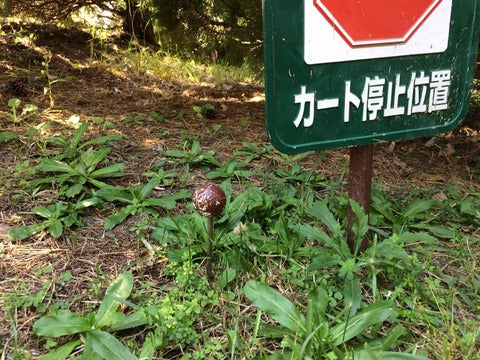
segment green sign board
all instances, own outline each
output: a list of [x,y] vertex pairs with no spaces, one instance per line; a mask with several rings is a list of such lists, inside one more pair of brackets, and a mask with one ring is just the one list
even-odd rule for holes
[[287,154],[369,144],[383,141],[432,135],[451,130],[459,124],[468,111],[479,33],[477,16],[479,9],[477,0],[284,0],[264,0],[264,30],[267,131],[274,146]]

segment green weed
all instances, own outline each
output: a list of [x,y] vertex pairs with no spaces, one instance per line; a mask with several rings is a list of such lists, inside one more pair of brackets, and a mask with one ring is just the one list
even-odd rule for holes
[[[251,280],[247,282],[243,290],[246,297],[250,299],[259,309],[267,314],[282,326],[280,327],[265,326],[265,332],[273,336],[283,336],[282,347],[288,350],[275,352],[271,359],[324,359],[369,358],[396,359],[399,355],[403,359],[427,359],[423,357],[404,353],[400,354],[388,351],[396,346],[396,342],[405,330],[401,327],[393,328],[385,338],[381,339],[374,335],[362,336],[365,330],[371,327],[376,328],[388,319],[395,316],[395,308],[393,302],[385,301],[378,301],[364,309],[356,315],[351,316],[350,306],[346,308],[333,319],[327,315],[328,301],[328,293],[320,286],[309,295],[305,314],[303,313],[283,295],[263,283]],[[356,347],[348,346],[348,341],[358,337],[363,340],[361,345]]]
[[153,198],[149,198],[148,196],[160,182],[160,178],[156,177],[150,180],[146,185],[133,185],[127,190],[116,187],[108,187],[97,190],[96,195],[105,200],[111,202],[118,202],[127,205],[117,213],[108,217],[105,223],[105,230],[110,230],[122,222],[128,217],[141,212],[145,212],[151,215],[158,215],[156,207],[167,209],[173,209],[177,201],[191,196],[190,192],[186,190],[178,192],[174,194]]
[[211,118],[213,113],[214,113],[214,108],[212,104],[207,103],[200,106],[193,106],[192,109],[193,113],[197,116],[196,117],[203,119],[204,118]]
[[82,141],[82,139],[89,126],[86,122],[78,125],[78,127],[74,134],[71,138],[66,138],[59,135],[47,137],[45,142],[55,144],[61,147],[60,151],[57,152],[60,154],[55,157],[56,160],[61,160],[65,159],[70,160],[79,156],[83,150],[96,145],[104,145],[112,141],[117,141],[123,138],[119,135],[107,135]]
[[46,230],[55,238],[59,238],[63,233],[65,227],[69,228],[75,225],[85,225],[79,218],[79,215],[87,208],[98,204],[99,199],[94,197],[79,201],[75,204],[58,202],[56,204],[48,206],[49,207],[39,206],[35,207],[32,211],[33,214],[45,219],[43,222],[25,226],[18,227],[9,231],[9,235],[13,240],[18,241],[25,239],[40,231]]
[[183,150],[166,150],[161,153],[167,158],[166,161],[161,161],[156,163],[152,168],[159,168],[166,165],[172,165],[176,166],[181,165],[185,166],[187,172],[189,172],[190,166],[213,165],[220,166],[220,162],[214,158],[214,151],[202,151],[198,140],[194,140],[189,149],[189,143],[185,143]]
[[[426,188],[396,193],[374,189],[370,217],[354,202],[350,203],[356,216],[353,228],[355,247],[350,251],[346,239],[346,210],[349,203],[341,180],[329,180],[315,167],[305,170],[306,154],[291,156],[278,154],[270,145],[245,143],[223,164],[215,158],[215,153],[201,148],[201,140],[221,128],[212,126],[202,136],[186,130],[181,136],[181,147],[161,152],[162,158],[144,174],[148,181],[124,187],[111,185],[107,179],[124,175],[124,164],[109,164],[107,143],[121,138],[113,134],[84,140],[89,125],[81,124],[71,137],[59,135],[39,139],[43,129],[32,131],[32,140],[42,151],[42,157],[17,163],[14,172],[2,171],[2,193],[13,199],[31,199],[44,189],[53,190],[55,199],[30,211],[39,222],[10,231],[11,239],[21,240],[41,231],[58,238],[69,228],[84,225],[82,216],[94,207],[101,207],[106,218],[104,230],[109,231],[134,214],[140,218],[129,230],[138,238],[137,253],[144,244],[150,260],[162,270],[161,280],[139,276],[134,289],[131,275],[124,273],[113,283],[97,310],[93,299],[101,298],[101,288],[110,275],[97,263],[94,269],[96,276],[87,295],[87,308],[93,312],[78,313],[67,310],[77,299],[58,302],[53,296],[53,286],[62,286],[54,279],[47,279],[35,292],[20,282],[15,291],[2,297],[11,323],[12,344],[18,320],[13,313],[19,309],[27,309],[41,316],[33,328],[51,358],[60,359],[75,356],[94,358],[144,358],[221,359],[424,359],[427,354],[433,359],[477,358],[479,354],[478,307],[478,233],[480,201],[475,188],[461,189],[453,184],[440,188]],[[192,174],[197,177],[221,181],[228,200],[224,212],[216,219],[212,237],[214,278],[204,276],[207,255],[205,245],[209,237],[205,220],[187,202]],[[127,120],[133,123],[146,121],[147,117],[159,122],[165,120],[161,114],[151,113]],[[4,142],[18,139],[19,146],[26,145],[25,134],[4,134]],[[136,260],[126,266],[143,274],[148,272],[148,266]],[[165,115],[187,121],[191,115],[184,111]],[[20,358],[28,352],[19,345],[10,353]],[[118,310],[121,303],[129,309],[125,314]],[[0,256],[10,256],[6,244]],[[114,215],[105,211],[117,207]],[[150,56],[144,52],[142,63]],[[104,120],[91,120],[101,125]],[[363,242],[369,245],[360,251]]]
[[37,116],[38,112],[38,107],[32,104],[26,104],[20,113],[18,112],[20,104],[21,104],[21,100],[16,98],[11,98],[7,103],[9,110],[7,113],[7,118],[14,123],[19,123],[29,119],[33,119]]
[[69,336],[69,341],[48,353],[45,358],[56,359],[67,359],[74,349],[83,344],[82,356],[86,358],[115,359],[123,359],[127,360],[136,358],[121,342],[110,333],[145,325],[146,319],[143,313],[138,311],[127,315],[117,310],[120,305],[126,301],[133,287],[133,276],[126,271],[118,277],[109,287],[96,313],[87,313],[82,315],[66,310],[58,311],[54,314],[44,316],[34,323],[33,330],[39,337],[57,338]]
[[44,60],[42,63],[43,69],[41,70],[41,74],[46,82],[46,86],[42,89],[44,90],[44,95],[47,95],[49,100],[49,108],[52,109],[55,107],[55,101],[53,93],[53,84],[65,81],[66,80],[50,73],[50,63],[52,59],[52,54],[49,50],[44,56]]
[[107,147],[103,147],[98,150],[89,149],[80,153],[78,157],[69,162],[44,158],[40,158],[40,163],[36,168],[37,171],[43,173],[55,173],[55,176],[40,178],[31,182],[32,186],[36,186],[50,184],[54,183],[60,186],[60,193],[68,198],[72,198],[83,193],[91,193],[91,187],[98,188],[105,188],[111,186],[103,181],[103,179],[124,176],[124,164],[118,163],[109,165],[102,167],[101,165],[106,159],[111,148]]

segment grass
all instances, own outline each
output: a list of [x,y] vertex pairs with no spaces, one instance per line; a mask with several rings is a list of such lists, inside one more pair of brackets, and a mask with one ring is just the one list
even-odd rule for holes
[[[348,160],[342,152],[288,156],[276,152],[259,134],[263,109],[247,99],[258,97],[258,87],[235,86],[234,82],[256,82],[248,68],[233,69],[219,64],[208,65],[163,53],[127,48],[112,51],[104,41],[100,65],[92,63],[90,43],[85,46],[85,66],[96,75],[63,65],[53,51],[48,73],[71,70],[76,75],[71,80],[53,85],[54,91],[40,99],[28,98],[16,107],[37,101],[34,116],[18,117],[6,100],[2,115],[6,124],[0,132],[14,132],[1,137],[0,155],[6,159],[0,173],[0,318],[1,358],[28,359],[50,353],[52,359],[83,356],[87,358],[226,359],[354,359],[397,358],[420,359],[480,359],[478,283],[480,201],[475,153],[458,153],[460,160],[448,159],[414,141],[396,145],[402,149],[393,153],[381,144],[377,149],[377,175],[372,194],[372,212],[368,218],[360,207],[351,204],[357,216],[354,226],[357,242],[370,240],[366,252],[350,252],[345,242],[347,203],[345,173]],[[195,212],[188,195],[208,178],[222,186],[228,200],[224,212],[213,221],[213,280],[206,277],[208,221]],[[159,78],[169,82],[160,101],[153,85]],[[468,163],[469,178],[452,170],[463,162]],[[62,96],[85,99],[81,106]],[[49,112],[51,94],[58,112]],[[213,120],[200,111],[206,107],[213,112]],[[41,63],[31,74],[41,74]],[[209,79],[218,86],[201,85]],[[409,172],[408,165],[420,170]]]
[[[82,186],[74,195],[65,194],[60,182],[52,188],[63,211],[71,204],[98,193],[98,199],[90,205],[102,210],[119,201],[133,205],[138,223],[129,229],[139,242],[137,250],[148,254],[134,261],[137,274],[134,294],[129,302],[118,300],[126,306],[134,308],[140,318],[132,323],[133,331],[118,333],[114,330],[128,325],[97,325],[100,332],[90,334],[82,327],[77,329],[86,339],[84,352],[96,343],[98,336],[104,336],[128,358],[134,354],[167,358],[254,358],[275,353],[278,358],[308,356],[316,359],[357,356],[394,350],[441,359],[458,359],[468,353],[472,358],[479,357],[477,319],[479,306],[477,301],[479,273],[475,263],[478,253],[478,194],[448,186],[442,189],[448,199],[432,201],[421,196],[439,188],[412,192],[412,198],[396,198],[376,189],[372,217],[375,227],[367,226],[365,215],[359,207],[356,231],[359,241],[368,236],[375,242],[364,253],[350,254],[345,239],[345,195],[338,185],[320,177],[304,183],[308,173],[278,156],[276,166],[285,170],[265,176],[254,164],[264,162],[276,153],[251,154],[252,144],[245,144],[239,153],[243,154],[249,172],[239,171],[221,183],[229,199],[223,216],[216,220],[214,234],[215,278],[209,282],[205,273],[205,242],[207,238],[205,220],[193,211],[188,201],[182,203],[185,210],[161,210],[154,198],[146,198],[161,181],[158,177],[129,194],[117,186],[96,191]],[[52,277],[34,286],[17,278],[15,289],[5,292],[2,298],[2,307],[12,326],[3,354],[16,358],[54,349],[73,350],[82,343],[67,336],[73,332],[58,333],[46,330],[56,317],[65,324],[88,320],[87,310],[103,297],[103,291],[90,291],[82,296],[62,299],[57,292],[72,279],[69,273],[57,274],[52,266],[34,270]],[[195,158],[191,158],[189,148],[166,152],[166,161],[155,164],[154,168],[175,175],[187,169],[205,174],[222,169],[222,163],[215,161],[201,162],[200,144],[196,142]],[[164,281],[174,281],[165,287],[143,276],[147,261],[164,264]],[[344,343],[337,340],[335,333],[348,326],[348,319],[371,319],[378,311],[381,321],[365,321],[365,326],[354,330]],[[19,339],[20,315],[43,320],[26,339]],[[36,232],[13,230],[9,234],[22,234],[18,241],[49,228],[37,241],[45,241],[50,236],[61,237],[62,233],[46,225],[39,226]],[[285,321],[284,313],[306,322],[300,335],[295,324]],[[80,223],[61,220],[71,235]],[[323,310],[309,310],[308,299],[312,297]],[[326,333],[316,340],[319,334],[309,333],[319,326],[324,326]],[[84,207],[74,207],[75,219],[84,216]],[[177,157],[185,153],[184,162],[170,162],[169,156]],[[106,273],[99,284],[101,288],[113,279]],[[190,187],[177,178],[176,190]],[[281,176],[294,167],[295,178]],[[134,315],[125,307],[117,316]],[[69,311],[68,319],[62,309],[76,309],[81,316]],[[126,220],[126,215],[115,218],[115,226]],[[263,178],[263,188],[255,186],[256,178]],[[40,158],[39,175],[47,162]],[[22,243],[13,242],[7,247],[14,248]],[[224,164],[237,163],[236,156]],[[445,225],[444,218],[457,219]],[[106,231],[113,229],[107,218]],[[27,194],[34,189],[27,183]],[[60,175],[64,171],[63,166],[56,170]],[[182,202],[183,195],[172,198]],[[40,177],[34,184],[44,184]],[[257,312],[248,298],[259,308]],[[300,346],[309,339],[309,346]]]
[[207,62],[192,58],[178,56],[171,53],[160,50],[156,51],[146,48],[139,48],[129,47],[125,49],[116,47],[114,51],[102,59],[112,70],[122,72],[132,72],[137,75],[148,74],[154,74],[164,81],[172,82],[197,83],[222,84],[228,86],[238,83],[260,84],[262,81],[262,76],[252,70],[246,63],[239,67],[233,67],[221,62]]

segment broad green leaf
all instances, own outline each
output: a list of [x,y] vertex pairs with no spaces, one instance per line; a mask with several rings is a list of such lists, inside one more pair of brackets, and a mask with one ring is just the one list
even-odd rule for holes
[[370,350],[362,350],[358,352],[355,352],[355,357],[354,355],[355,360],[372,360],[376,359],[383,360],[429,360],[428,358],[423,356],[405,353],[393,352],[378,350],[368,349]]
[[316,240],[336,251],[337,255],[340,256],[344,254],[338,242],[334,240],[330,237],[324,232],[317,228],[309,225],[300,225],[295,228],[298,233],[308,239],[312,240]]
[[153,332],[151,332],[147,333],[147,334],[140,353],[139,358],[142,359],[152,359],[155,353],[157,347],[155,334],[154,336]]
[[117,141],[122,139],[122,135],[106,135],[108,136],[97,137],[99,138],[94,138],[82,144],[79,148],[80,149],[93,145],[101,145],[111,141]]
[[403,212],[402,217],[407,221],[414,219],[418,214],[425,212],[430,209],[433,204],[433,200],[429,200],[421,199],[422,200],[418,200],[413,203]]
[[229,227],[234,228],[240,221],[245,214],[247,210],[249,202],[248,201],[249,196],[247,192],[244,192],[239,195],[232,201],[228,203],[224,212],[224,216],[220,219],[219,223],[220,222],[228,221]]
[[88,168],[88,170],[87,171],[87,166],[84,162],[77,159],[78,160],[74,160],[70,165],[78,174],[82,178],[83,178],[85,182],[88,176],[89,176],[88,172],[92,171],[92,168]]
[[396,219],[392,212],[391,207],[391,203],[385,199],[384,195],[379,191],[373,190],[372,189],[371,198],[371,205],[373,209],[374,209],[382,215],[388,220],[393,223],[397,220]]
[[140,184],[135,184],[137,185],[132,185],[127,189],[130,193],[132,196],[132,198],[137,200],[137,202],[141,202],[142,199],[143,201],[143,198],[141,198],[141,189],[142,189],[144,185]]
[[49,224],[48,229],[50,233],[54,238],[58,238],[62,235],[63,231],[63,225],[61,221],[59,220],[54,220]]
[[407,243],[405,244],[414,243],[422,243],[432,244],[437,242],[437,239],[425,233],[419,233],[403,232],[399,234],[398,235],[398,241],[401,243]]
[[133,200],[132,195],[127,191],[121,188],[117,187],[109,186],[111,187],[102,188],[96,192],[96,195],[100,197],[105,200],[112,202],[114,201],[118,201],[124,203],[131,204]]
[[50,205],[49,208],[47,208],[43,206],[36,206],[32,211],[34,214],[42,217],[48,219],[52,216],[52,212],[51,207]]
[[184,152],[176,150],[168,150],[164,152],[164,155],[171,157],[181,158],[185,158],[186,156],[186,154]]
[[398,325],[393,328],[393,329],[389,330],[387,334],[382,340],[381,345],[383,350],[387,350],[395,347],[399,338],[404,335],[406,331],[402,325]]
[[429,360],[429,358],[423,356],[412,354],[403,353],[395,352],[383,352],[381,359],[384,360]]
[[35,322],[33,326],[33,329],[36,335],[50,337],[57,337],[74,334],[91,330],[91,325],[89,319],[68,311],[63,311],[56,315],[48,315],[44,316]]
[[361,303],[361,289],[360,280],[357,275],[353,274],[353,276],[349,276],[345,277],[344,282],[344,301],[345,307],[350,307],[349,314],[354,315],[360,307]]
[[123,173],[124,167],[125,167],[123,163],[116,163],[100,169],[93,172],[89,175],[91,178],[95,178],[97,179],[101,178],[116,177],[120,177],[126,175]]
[[394,313],[393,303],[386,301],[382,301],[373,304],[354,316],[331,328],[330,333],[330,341],[335,347],[359,335],[370,326],[383,323],[383,322]]
[[246,283],[243,289],[245,296],[253,302],[258,308],[266,313],[283,326],[289,329],[296,334],[299,333],[303,334],[305,331],[305,318],[289,300],[278,292],[270,287],[262,283],[251,280]]
[[120,303],[117,299],[125,299],[129,296],[133,286],[133,275],[128,272],[124,272],[109,286],[107,290],[104,298],[100,305],[95,317],[96,326],[100,328],[107,325],[111,322],[111,316],[117,309]]
[[91,119],[94,123],[98,125],[103,123],[104,120],[103,117],[99,116],[92,116]]
[[37,167],[38,170],[44,172],[53,172],[66,173],[72,176],[78,175],[77,174],[77,172],[69,165],[63,162],[56,160],[44,159],[40,159],[40,163]]
[[83,222],[78,220],[78,213],[74,212],[64,217],[63,216],[61,220],[64,225],[64,226],[68,228],[73,226],[75,224],[80,224]]
[[116,127],[115,123],[114,123],[110,121],[106,121],[104,125],[105,129],[115,129]]
[[[400,259],[404,261],[408,261],[409,257],[408,253],[402,247],[402,243],[396,244],[398,243],[393,242],[392,238],[388,238],[381,242],[376,245],[375,252],[376,257],[382,257],[386,259]],[[373,249],[370,247],[369,251]]]
[[74,149],[70,147],[68,147],[69,145],[67,144],[65,149],[63,150],[63,154],[60,154],[56,159],[60,160],[65,159],[69,159],[73,158],[76,154],[76,149]]
[[[80,177],[86,179],[83,181],[86,181],[87,175],[88,177],[87,170],[87,166],[83,161],[79,161],[78,159],[76,160],[74,160],[70,165],[78,174]],[[88,170],[91,171],[91,169]]]
[[12,108],[16,108],[21,104],[21,100],[17,98],[12,98],[10,99],[9,99],[7,103],[8,107]]
[[100,189],[112,187],[113,186],[106,183],[99,180],[94,179],[89,177],[88,182],[91,184],[95,186]]
[[[474,203],[473,199],[468,198],[464,200],[463,200],[460,205],[460,212],[463,214],[471,215],[476,217],[480,217],[480,213],[478,209],[478,204]],[[1,135],[0,133],[0,137],[1,139]]]
[[290,330],[285,327],[280,326],[271,324],[263,323],[261,323],[260,326],[258,335],[271,339],[281,339],[287,337],[289,337],[293,334]]
[[53,183],[60,183],[60,184],[67,180],[71,177],[68,173],[66,176],[60,176],[44,177],[37,179],[31,180],[30,183],[32,187],[34,187],[45,184],[50,185]]
[[225,163],[226,167],[225,169],[228,174],[234,173],[235,169],[238,169],[244,166],[243,163],[239,163],[236,158],[232,158],[226,164]]
[[314,270],[322,268],[326,268],[335,265],[339,265],[343,261],[336,251],[324,248],[317,249],[318,255],[314,256],[312,261],[308,267],[309,270]]
[[63,215],[65,214],[65,210],[67,209],[67,205],[61,202],[58,202],[54,204],[56,205],[50,206],[49,205],[49,209],[52,209],[52,212],[49,218],[49,221],[52,221],[58,219]]
[[135,208],[131,205],[128,205],[121,210],[117,213],[108,217],[105,222],[104,227],[104,229],[108,231],[113,229],[116,226],[122,223],[127,217],[131,215],[131,211]]
[[19,137],[19,133],[11,131],[8,131],[4,132],[0,132],[0,143],[5,143],[10,141]]
[[144,201],[144,206],[158,206],[162,207],[166,209],[170,209],[174,208],[178,200],[186,199],[191,197],[191,192],[187,190],[182,190],[172,194],[167,195],[157,198],[150,198]]
[[291,236],[288,221],[284,215],[282,214],[279,219],[275,222],[274,227],[275,232],[279,235],[277,236],[284,241],[288,240]]
[[118,340],[114,336],[107,332],[96,330],[86,333],[86,342],[88,342],[95,353],[102,357],[103,359],[114,360],[136,360],[137,358]]
[[46,223],[43,223],[39,224],[35,224],[24,226],[19,227],[11,230],[7,234],[15,241],[19,241],[23,240],[40,231],[46,228],[47,224]]
[[86,341],[84,345],[83,351],[79,359],[80,360],[104,360],[106,359],[102,357],[95,352],[91,346],[91,342]]
[[218,279],[217,284],[218,288],[220,289],[224,289],[230,282],[234,280],[238,272],[234,269],[227,269],[221,273]]
[[164,120],[164,116],[161,115],[154,111],[150,111],[152,112],[149,112],[149,116],[150,116],[154,119],[160,122],[162,122]]
[[191,153],[194,154],[198,154],[200,149],[200,144],[198,140],[195,140],[192,145]]
[[178,220],[182,218],[173,219],[169,217],[165,217],[163,218],[159,218],[156,225],[157,225],[156,229],[161,229],[174,230],[181,230],[181,228],[178,224]]
[[253,173],[255,172],[248,170],[238,170],[234,172],[234,176],[235,175],[238,177],[249,177],[255,174]]
[[138,200],[142,200],[145,199],[150,192],[161,182],[160,178],[152,178],[145,186],[144,185],[140,191],[140,199]]
[[269,360],[291,360],[295,359],[295,357],[293,353],[288,351],[277,351],[272,354],[264,359]]
[[175,193],[163,196],[161,197],[164,199],[169,199],[177,201],[189,198],[193,195],[192,194],[190,191],[186,190],[181,190]]
[[301,348],[301,354],[300,358],[304,359],[303,355],[309,346],[314,337],[322,339],[325,339],[328,332],[329,325],[326,319],[325,314],[329,300],[327,292],[322,287],[318,287],[309,294],[307,303],[306,318],[306,337]]
[[228,177],[228,175],[224,172],[226,171],[220,170],[216,170],[208,172],[205,176],[208,179],[212,179]]
[[451,228],[444,226],[436,226],[420,224],[416,224],[418,225],[412,225],[414,228],[426,230],[430,232],[435,236],[439,238],[448,239],[452,239],[456,237],[457,236],[455,230]]
[[82,123],[77,129],[71,141],[72,147],[75,148],[77,147],[79,143],[81,138],[84,134],[88,128],[88,124],[86,123]]
[[69,197],[73,197],[79,194],[83,190],[84,186],[83,184],[79,183],[77,183],[69,188],[65,193],[66,196]]
[[100,201],[100,199],[96,197],[92,197],[92,198],[85,199],[80,201],[75,204],[75,210],[79,210],[84,209],[88,207],[97,205]]
[[355,214],[355,217],[353,223],[352,230],[355,235],[356,239],[355,244],[355,254],[357,254],[362,241],[365,235],[369,231],[368,221],[368,217],[365,213],[363,208],[355,201],[351,199],[350,204],[351,208]]
[[53,350],[46,354],[39,357],[38,360],[65,360],[70,355],[74,348],[81,344],[81,340],[73,340]]
[[176,201],[174,200],[169,199],[165,199],[162,197],[158,198],[151,198],[147,199],[143,202],[143,206],[149,207],[154,206],[156,206],[161,207],[165,209],[172,209],[176,206]]
[[121,315],[111,324],[110,331],[114,332],[132,328],[145,325],[148,322],[146,316],[141,311],[137,311],[127,316],[122,313],[117,313]]
[[338,235],[340,231],[340,225],[328,208],[326,201],[318,201],[310,208],[306,210],[307,214],[312,215],[323,223],[330,230],[333,235]]
[[99,150],[95,151],[91,148],[90,148],[85,152],[82,153],[80,157],[81,161],[85,164],[87,168],[91,168],[96,166],[105,159],[106,159],[108,153],[110,152],[111,148],[107,147],[103,147],[105,148],[100,148]]

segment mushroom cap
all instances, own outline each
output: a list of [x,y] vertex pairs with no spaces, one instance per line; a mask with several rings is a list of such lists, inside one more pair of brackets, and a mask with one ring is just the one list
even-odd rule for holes
[[192,197],[192,201],[195,208],[197,212],[203,216],[211,218],[217,216],[221,214],[225,206],[226,202],[226,197],[225,193],[221,187],[215,184],[211,183],[207,183],[198,187],[194,192]]

